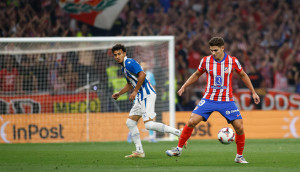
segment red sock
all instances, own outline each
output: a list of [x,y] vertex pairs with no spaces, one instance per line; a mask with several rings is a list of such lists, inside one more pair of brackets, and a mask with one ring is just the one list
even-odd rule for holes
[[182,148],[183,146],[190,137],[192,133],[194,128],[189,128],[186,124],[185,127],[184,127],[182,132],[180,138],[179,137],[178,147]]
[[245,142],[245,134],[241,135],[236,134],[236,138],[237,152],[238,155],[242,155],[243,153]]

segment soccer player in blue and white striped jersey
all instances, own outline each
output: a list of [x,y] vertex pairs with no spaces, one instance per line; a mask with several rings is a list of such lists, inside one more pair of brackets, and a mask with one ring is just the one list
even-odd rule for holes
[[146,129],[169,133],[170,133],[180,137],[181,131],[172,127],[168,126],[164,124],[153,121],[154,118],[156,117],[155,108],[156,93],[154,88],[146,78],[146,75],[139,63],[133,59],[126,56],[126,49],[124,45],[120,44],[116,44],[116,45],[112,47],[112,52],[117,63],[121,65],[122,70],[127,81],[127,84],[118,92],[113,94],[111,98],[117,99],[123,94],[127,92],[132,89],[134,89],[130,96],[128,100],[133,101],[137,95],[136,101],[130,111],[126,124],[130,131],[132,139],[136,147],[136,151],[133,151],[132,154],[125,156],[125,158],[139,157],[143,158],[145,155],[141,142],[140,135],[137,125],[138,120],[142,117],[145,125]]

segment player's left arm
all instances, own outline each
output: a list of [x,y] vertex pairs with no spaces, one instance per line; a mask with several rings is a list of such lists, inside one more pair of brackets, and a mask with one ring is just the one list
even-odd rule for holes
[[135,88],[134,89],[129,98],[130,101],[133,101],[135,98],[138,92],[144,81],[146,77],[146,75],[144,71],[140,71],[138,74],[138,81]]
[[241,72],[237,72],[244,83],[249,89],[250,90],[255,103],[256,104],[260,103],[260,99],[256,92],[255,91],[250,79],[246,73],[245,74],[244,70],[239,71]]

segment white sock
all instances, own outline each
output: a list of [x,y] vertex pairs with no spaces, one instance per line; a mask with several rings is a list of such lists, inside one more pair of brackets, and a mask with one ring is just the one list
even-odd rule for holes
[[162,123],[160,123],[152,121],[149,121],[145,123],[145,125],[146,129],[151,130],[153,130],[161,132],[169,133],[173,134],[177,136],[180,136],[180,130],[174,128],[169,126]]
[[134,143],[136,147],[136,151],[140,153],[143,153],[144,152],[143,149],[140,137],[140,135],[139,131],[137,127],[137,122],[133,120],[129,119],[127,119],[126,124],[130,131],[132,140]]

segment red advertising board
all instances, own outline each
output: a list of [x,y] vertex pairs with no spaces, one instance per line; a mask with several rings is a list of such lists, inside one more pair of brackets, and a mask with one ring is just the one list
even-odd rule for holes
[[[77,94],[61,95],[39,94],[33,95],[11,96],[0,96],[0,114],[20,114],[43,113],[82,113],[86,112],[86,93],[81,93]],[[300,94],[278,91],[269,89],[267,94],[262,101],[262,110],[287,110],[300,109]],[[251,103],[251,95],[249,91],[245,89],[239,89],[234,95],[236,103],[240,110],[254,110],[255,108],[254,104]],[[95,92],[92,92],[89,94],[90,104],[89,108],[90,112],[100,112],[101,105],[100,104],[100,100]]]
[[[20,114],[43,113],[85,113],[87,108],[86,101],[87,98],[86,93],[81,93],[77,94],[59,95],[41,94],[33,95],[11,96],[0,96],[0,114]],[[89,95],[90,104],[89,108],[90,112],[100,112],[100,100],[95,92],[91,92]]]
[[[268,89],[268,91],[266,95],[262,100],[262,109],[265,110],[287,110],[300,109],[300,94],[281,91],[270,89]],[[234,94],[234,98],[236,103],[240,110],[254,110],[255,108],[254,104],[251,103],[251,95],[249,91],[245,89],[240,89],[235,93]]]
[[[86,93],[80,93],[78,94],[59,95],[41,94],[32,95],[12,96],[0,96],[0,114],[20,114],[43,113],[85,113],[87,108],[86,103]],[[269,89],[267,94],[262,101],[262,110],[289,110],[300,109],[300,94],[278,91]],[[254,110],[255,108],[254,104],[251,103],[251,95],[249,91],[245,89],[240,89],[233,95],[236,103],[240,110]],[[100,112],[101,105],[100,104],[100,100],[95,92],[92,92],[89,94],[90,104],[89,108],[90,112]]]

